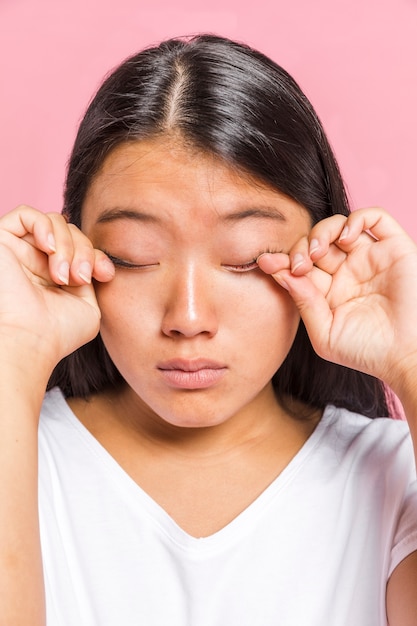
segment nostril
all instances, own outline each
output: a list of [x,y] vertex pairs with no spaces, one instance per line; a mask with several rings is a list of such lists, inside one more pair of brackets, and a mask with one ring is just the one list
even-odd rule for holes
[[173,337],[192,337],[196,335],[204,334],[209,336],[217,332],[217,306],[214,300],[214,295],[207,284],[201,269],[194,262],[187,267],[182,266],[182,271],[173,277],[166,295],[165,310],[162,322],[162,330],[165,335]]

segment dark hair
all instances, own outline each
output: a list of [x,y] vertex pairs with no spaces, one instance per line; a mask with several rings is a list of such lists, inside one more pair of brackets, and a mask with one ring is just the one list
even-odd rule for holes
[[[212,154],[251,176],[264,182],[298,202],[308,210],[314,223],[335,213],[349,214],[349,208],[345,188],[335,159],[320,122],[309,101],[289,74],[267,57],[245,45],[212,35],[203,35],[187,39],[171,39],[129,58],[107,77],[89,106],[80,126],[68,167],[64,201],[64,213],[70,221],[80,226],[83,201],[93,178],[112,149],[119,144],[173,133],[192,146]],[[324,361],[315,354],[301,322],[294,345],[272,381],[279,398],[289,396],[321,409],[329,402],[371,416],[388,414],[383,384],[373,377]],[[98,391],[121,384],[123,380],[110,358],[100,336],[61,361],[53,372],[48,387],[59,385],[66,396],[87,396]]]

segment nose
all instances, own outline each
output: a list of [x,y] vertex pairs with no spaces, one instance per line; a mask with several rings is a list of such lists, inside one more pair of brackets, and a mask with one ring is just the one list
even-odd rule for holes
[[162,330],[165,335],[173,337],[192,337],[202,334],[209,336],[214,336],[218,329],[217,313],[213,295],[213,291],[207,274],[201,268],[197,268],[195,264],[189,264],[184,272],[184,267],[170,278],[162,323]]

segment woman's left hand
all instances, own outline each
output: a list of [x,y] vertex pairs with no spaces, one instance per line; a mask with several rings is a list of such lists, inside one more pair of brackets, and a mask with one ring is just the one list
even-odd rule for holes
[[335,215],[320,222],[313,227],[309,236],[298,241],[288,254],[263,254],[258,259],[259,268],[272,275],[279,284],[288,290],[299,310],[315,351],[323,358],[375,376],[383,380],[395,390],[399,388],[403,375],[412,368],[417,372],[417,246],[394,219],[381,208],[355,210],[349,217]]

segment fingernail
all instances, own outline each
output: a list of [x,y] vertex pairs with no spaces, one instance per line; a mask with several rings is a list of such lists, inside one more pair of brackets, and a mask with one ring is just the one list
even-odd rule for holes
[[56,252],[56,245],[55,238],[53,234],[54,233],[49,233],[47,237],[47,243],[49,248],[51,252]]
[[304,262],[304,258],[302,254],[300,253],[296,253],[292,261],[291,271],[293,272],[297,270]]
[[66,285],[70,284],[69,283],[69,263],[65,261],[59,265],[58,273],[58,277],[61,282]]
[[339,236],[339,241],[341,241],[347,237],[349,232],[349,227],[347,226],[345,226],[341,233],[340,238]]
[[309,252],[310,255],[314,254],[319,248],[319,241],[316,239],[312,239],[310,243]]
[[92,268],[90,263],[86,261],[85,261],[80,264],[78,272],[79,277],[84,281],[84,282],[89,283],[91,282],[92,272]]
[[101,266],[104,270],[109,276],[114,276],[115,272],[115,267],[112,261],[107,257],[101,261]]

